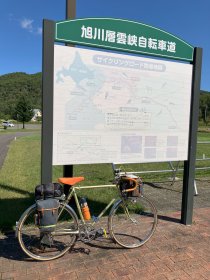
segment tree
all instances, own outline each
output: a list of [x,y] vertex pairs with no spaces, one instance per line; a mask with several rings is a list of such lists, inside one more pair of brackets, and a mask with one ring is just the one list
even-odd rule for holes
[[0,75],[0,119],[13,119],[15,106],[21,95],[26,95],[28,100],[30,101],[30,104],[33,104],[33,108],[41,109],[41,73],[29,74],[18,72],[15,73],[11,73],[3,75]]
[[203,92],[205,91],[201,92],[200,99],[200,117],[203,121],[205,125],[208,125],[209,116],[210,104],[210,94],[207,92]]
[[33,111],[32,107],[30,103],[27,99],[25,95],[22,95],[19,99],[16,105],[14,113],[14,119],[18,120],[18,121],[22,122],[23,126],[23,130],[25,127],[25,122],[27,122],[31,120],[33,116]]

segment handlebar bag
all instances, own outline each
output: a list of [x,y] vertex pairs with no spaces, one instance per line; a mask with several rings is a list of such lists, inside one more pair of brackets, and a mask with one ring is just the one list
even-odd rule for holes
[[[119,187],[121,192],[124,197],[137,197],[143,194],[143,183],[140,177],[135,178],[135,182],[134,180],[129,180],[133,178],[129,178],[124,177],[126,178],[121,178],[121,180],[119,182]],[[130,190],[132,191],[129,191]]]
[[54,231],[55,227],[57,223],[58,217],[58,209],[60,205],[59,201],[58,200],[53,198],[48,198],[50,199],[42,200],[38,200],[36,203],[38,216],[38,220],[37,223],[39,228],[41,232],[50,232]]

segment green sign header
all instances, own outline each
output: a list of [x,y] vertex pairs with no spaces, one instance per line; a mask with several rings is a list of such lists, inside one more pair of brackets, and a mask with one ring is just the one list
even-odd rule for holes
[[137,22],[119,19],[109,18],[85,18],[83,19],[79,19],[56,22],[55,31],[55,41],[60,42],[97,47],[142,54],[162,57],[176,59],[186,61],[193,61],[193,53],[194,49],[191,45],[177,37],[167,32],[157,28]]

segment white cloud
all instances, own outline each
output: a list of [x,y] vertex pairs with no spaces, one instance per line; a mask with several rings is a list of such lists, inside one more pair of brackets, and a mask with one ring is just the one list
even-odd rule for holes
[[43,28],[39,27],[37,29],[37,34],[40,35],[42,34],[42,29]]
[[25,29],[30,32],[33,32],[34,28],[33,29],[33,24],[34,20],[29,19],[25,18],[21,20],[20,23],[21,27],[24,29]]
[[32,19],[28,18],[25,17],[21,19],[19,18],[15,18],[15,17],[11,12],[8,16],[8,17],[10,21],[14,21],[17,22],[20,27],[25,30],[35,35],[41,35],[42,33],[42,27],[38,27],[35,23],[36,22]]

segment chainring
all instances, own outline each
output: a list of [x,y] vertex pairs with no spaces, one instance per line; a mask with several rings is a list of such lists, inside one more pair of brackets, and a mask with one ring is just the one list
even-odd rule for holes
[[95,239],[96,233],[96,231],[94,227],[90,224],[85,224],[87,225],[80,225],[79,228],[79,240],[80,240],[85,243],[89,242]]

